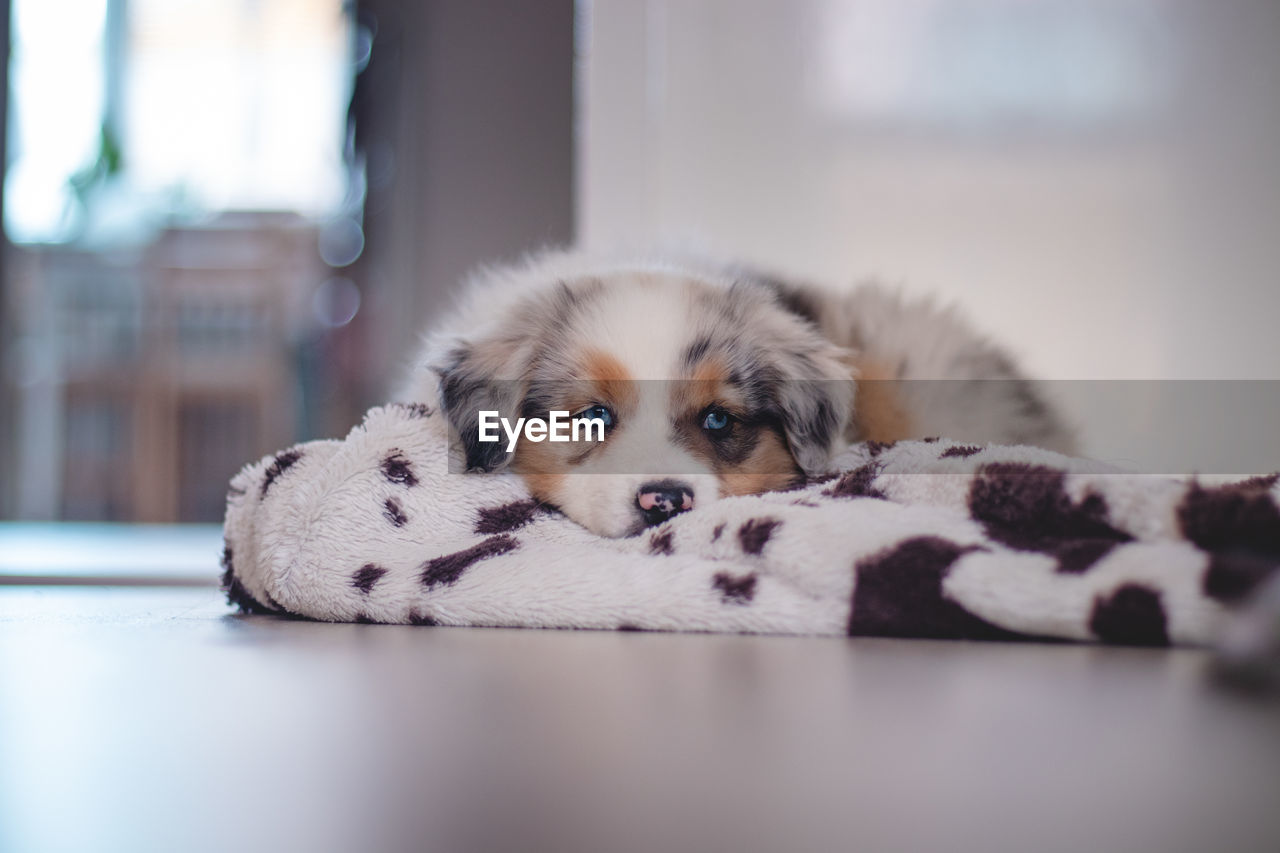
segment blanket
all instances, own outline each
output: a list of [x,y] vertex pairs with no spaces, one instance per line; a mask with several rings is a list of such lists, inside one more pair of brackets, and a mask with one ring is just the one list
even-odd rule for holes
[[723,499],[692,510],[629,539],[602,539],[532,498],[514,474],[450,474],[448,430],[443,418],[426,405],[397,404],[373,409],[345,439],[306,442],[247,466],[233,479],[228,496],[222,584],[230,602],[244,612],[289,614],[316,620],[433,625],[1077,641],[1155,645],[1212,643],[1225,614],[1280,566],[1280,475],[1210,486],[1193,479],[1128,474],[1098,463],[1027,447],[970,445],[941,439],[853,445],[835,460],[831,473],[789,491]]

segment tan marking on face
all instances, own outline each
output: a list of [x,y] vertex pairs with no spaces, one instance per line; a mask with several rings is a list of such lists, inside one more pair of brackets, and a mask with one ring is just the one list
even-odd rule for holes
[[677,384],[673,391],[672,410],[679,413],[677,429],[685,435],[692,452],[709,464],[719,480],[723,495],[745,495],[786,488],[794,484],[802,474],[782,435],[763,426],[749,426],[741,423],[735,428],[753,431],[754,443],[748,456],[738,462],[727,462],[719,456],[708,438],[703,433],[697,419],[709,406],[718,405],[739,417],[746,416],[741,390],[728,382],[729,370],[719,359],[711,358],[700,362],[691,373],[689,380]]
[[912,424],[898,393],[896,378],[892,371],[878,363],[858,360],[854,363],[857,370],[857,389],[852,422],[855,439],[883,442],[891,442],[909,438],[912,434]]
[[742,407],[741,391],[728,383],[729,369],[718,359],[705,359],[697,364],[688,378],[673,383],[670,405],[672,411],[687,419],[693,419],[711,405],[718,404],[731,411]]
[[784,489],[796,484],[803,475],[782,436],[771,430],[761,430],[757,443],[748,459],[738,466],[720,466],[716,472],[725,495],[744,495]]
[[728,369],[720,359],[705,359],[699,362],[689,378],[696,383],[723,383],[728,381]]
[[[569,411],[571,415],[595,404],[606,405],[614,411],[620,423],[635,406],[637,396],[632,377],[617,358],[594,348],[581,353],[575,361],[579,366],[578,374],[565,383],[565,398],[556,402],[555,408]],[[521,476],[534,496],[549,503],[556,503],[564,487],[567,473],[604,443],[600,442],[530,442],[522,438],[517,444],[512,461],[512,470]]]
[[548,472],[535,473],[521,470],[520,474],[531,495],[540,501],[554,505],[558,505],[564,483],[564,475]]
[[565,484],[565,470],[571,462],[566,449],[572,447],[572,443],[535,442],[527,441],[521,437],[512,458],[511,467],[523,480],[533,496],[546,503],[557,504]]
[[581,365],[581,373],[578,379],[582,380],[590,391],[598,395],[595,399],[585,402],[584,406],[596,402],[609,405],[616,413],[635,405],[637,395],[633,377],[627,369],[615,356],[597,349],[588,349],[575,360]]
[[542,501],[554,504],[558,503],[558,497],[565,484],[565,479],[574,465],[580,463],[597,443],[581,446],[572,442],[559,443],[550,441],[534,442],[525,440],[521,437],[512,457],[511,470],[521,476],[531,493]]

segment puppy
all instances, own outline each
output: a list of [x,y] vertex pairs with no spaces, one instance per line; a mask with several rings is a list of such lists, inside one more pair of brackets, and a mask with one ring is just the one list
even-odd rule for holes
[[[824,472],[833,454],[851,441],[890,441],[939,435],[968,441],[1028,444],[1069,452],[1072,440],[1060,417],[1001,349],[987,342],[953,313],[867,285],[840,296],[793,284],[747,269],[673,260],[605,261],[570,252],[544,254],[517,266],[483,270],[469,283],[466,305],[428,339],[397,399],[438,404],[450,423],[468,471],[493,471],[508,467],[522,476],[533,495],[601,536],[627,536],[720,497],[784,489]],[[594,440],[542,441],[528,429],[519,437],[483,441],[495,415],[510,422],[557,418],[556,412],[594,428]]]

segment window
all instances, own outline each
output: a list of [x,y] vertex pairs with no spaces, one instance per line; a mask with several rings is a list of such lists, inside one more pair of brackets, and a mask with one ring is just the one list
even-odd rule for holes
[[61,0],[14,0],[11,75],[10,162],[6,183],[6,232],[16,243],[115,242],[144,240],[157,223],[171,217],[190,218],[222,210],[291,210],[314,218],[335,213],[348,193],[344,153],[347,105],[351,91],[350,28],[340,0]]
[[245,461],[303,438],[318,418],[314,389],[344,385],[325,373],[343,358],[319,359],[316,352],[350,344],[334,335],[359,309],[359,291],[343,271],[361,252],[362,177],[349,150],[348,111],[356,69],[352,20],[343,0],[14,0],[4,227],[16,249],[8,256],[4,294],[13,339],[8,358],[13,394],[18,518],[149,521],[217,521],[226,481]]

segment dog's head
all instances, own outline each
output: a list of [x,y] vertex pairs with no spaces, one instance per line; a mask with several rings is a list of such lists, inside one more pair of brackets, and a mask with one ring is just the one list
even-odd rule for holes
[[[721,497],[784,488],[824,469],[849,420],[854,388],[845,354],[781,301],[776,290],[751,278],[723,279],[706,273],[640,269],[577,274],[521,287],[514,297],[481,297],[463,331],[437,345],[433,359],[443,408],[464,451],[468,470],[493,471],[508,465],[522,476],[533,494],[599,535],[630,536],[674,514]],[[581,441],[520,441],[509,454],[506,440],[481,441],[481,412],[495,413],[515,425],[519,418],[549,420],[556,411],[582,422]]]

